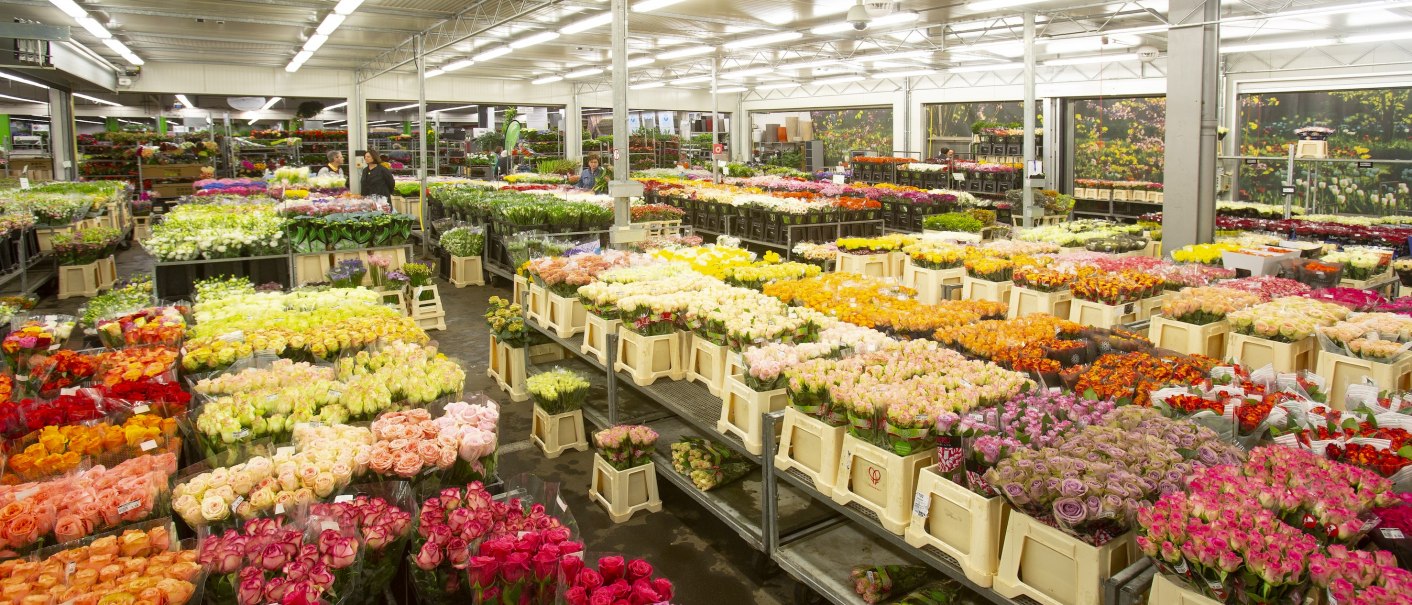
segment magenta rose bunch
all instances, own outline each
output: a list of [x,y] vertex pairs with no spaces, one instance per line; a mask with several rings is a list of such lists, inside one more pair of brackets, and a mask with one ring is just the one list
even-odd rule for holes
[[1184,580],[1203,594],[1223,603],[1237,591],[1247,596],[1241,602],[1269,603],[1300,601],[1306,587],[1306,567],[1319,550],[1319,543],[1315,538],[1283,522],[1272,512],[1255,506],[1263,486],[1242,475],[1238,466],[1224,465],[1206,469],[1190,479],[1190,492],[1174,492],[1164,496],[1152,506],[1138,510],[1136,542],[1143,553],[1150,557],[1164,573]]
[[1327,544],[1337,543],[1354,544],[1373,526],[1373,508],[1390,505],[1394,500],[1390,481],[1372,470],[1333,461],[1311,451],[1281,446],[1269,446],[1252,450],[1240,474],[1263,486],[1256,499],[1261,507],[1273,512],[1287,523],[1312,535]]
[[584,566],[580,553],[583,549],[583,544],[570,539],[570,531],[562,526],[548,529],[501,535],[481,542],[474,556],[470,560],[467,573],[473,603],[553,603],[559,591],[561,577],[573,577]]
[[569,605],[655,605],[661,603],[670,603],[674,590],[672,583],[665,578],[653,578],[654,569],[648,562],[639,559],[628,562],[621,556],[608,556],[598,559],[596,570],[587,566],[574,570],[574,566],[566,566],[564,576],[566,580],[565,602]]
[[1388,302],[1385,298],[1374,291],[1344,287],[1335,287],[1316,290],[1301,295],[1313,299],[1342,305],[1354,311],[1371,311]]
[[359,544],[352,527],[341,528],[331,521],[305,530],[288,524],[280,517],[255,519],[246,522],[241,531],[229,530],[219,536],[211,536],[201,543],[198,560],[209,572],[206,589],[214,601],[250,605],[277,603],[284,605],[310,605],[326,600],[338,601],[351,592],[356,585]]
[[1355,603],[1361,605],[1391,605],[1405,603],[1408,595],[1412,593],[1412,572],[1399,567],[1393,554],[1388,551],[1369,552],[1349,549],[1340,545],[1329,546],[1326,553],[1316,553],[1310,558],[1309,573],[1314,585],[1327,590],[1330,603]]
[[[315,503],[310,508],[311,517],[333,519],[342,528],[355,528],[361,538],[363,561],[359,582],[359,589],[350,604],[370,604],[382,602],[384,589],[388,586],[402,561],[411,529],[412,513],[380,497],[361,494],[346,500],[339,496],[334,503]],[[393,485],[408,485],[400,482]]]

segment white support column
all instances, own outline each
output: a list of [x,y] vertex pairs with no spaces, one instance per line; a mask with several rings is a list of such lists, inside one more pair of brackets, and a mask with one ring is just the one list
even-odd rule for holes
[[631,228],[630,209],[630,197],[635,192],[640,196],[642,189],[642,184],[630,180],[630,149],[628,144],[631,133],[628,123],[628,86],[629,76],[627,62],[628,13],[626,0],[611,0],[612,21],[610,25],[613,53],[612,93],[613,137],[613,178],[610,184],[610,192],[614,200],[614,235]]
[[1219,0],[1172,0],[1169,10],[1170,23],[1168,53],[1173,59],[1168,61],[1165,141],[1163,237],[1165,249],[1175,249],[1186,245],[1211,241],[1214,233],[1217,137],[1218,61],[1218,38]]
[[[711,65],[711,87],[712,109],[712,141],[713,145],[720,142],[722,129],[720,122],[721,116],[719,108],[718,78],[721,62],[721,57],[719,49]],[[719,184],[721,180],[720,167],[718,160],[713,155],[711,159],[712,175],[713,182]]]
[[894,154],[911,157],[916,148],[912,146],[912,85],[913,77],[903,78],[902,88],[894,93],[893,106],[893,148]]
[[731,117],[730,140],[730,154],[736,161],[743,162],[749,161],[753,150],[752,125],[748,114],[745,108],[744,95],[737,95],[738,102]]
[[349,180],[350,192],[361,193],[361,170],[357,167],[362,161],[361,155],[354,155],[361,150],[366,150],[368,145],[367,134],[366,102],[364,96],[364,83],[355,83],[347,106],[347,127],[349,148],[348,152]]
[[1023,154],[1024,164],[1021,169],[1020,185],[1022,189],[1023,211],[1023,225],[1031,228],[1038,213],[1034,203],[1034,192],[1029,181],[1029,165],[1035,158],[1036,98],[1035,85],[1036,52],[1035,47],[1035,14],[1027,11],[1024,15],[1024,61],[1023,138]]
[[579,93],[581,88],[578,84],[574,84],[573,89],[565,108],[565,115],[563,127],[565,140],[565,159],[582,160],[582,135],[583,131],[582,110]]
[[48,91],[50,126],[50,143],[53,177],[57,180],[77,180],[77,163],[76,140],[74,134],[73,109],[73,98],[71,93],[51,87]]

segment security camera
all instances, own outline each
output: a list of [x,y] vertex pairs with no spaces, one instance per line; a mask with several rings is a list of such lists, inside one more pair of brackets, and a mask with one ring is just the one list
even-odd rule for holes
[[870,17],[866,9],[861,2],[849,9],[846,17],[846,21],[851,24],[854,30],[861,31],[867,29]]

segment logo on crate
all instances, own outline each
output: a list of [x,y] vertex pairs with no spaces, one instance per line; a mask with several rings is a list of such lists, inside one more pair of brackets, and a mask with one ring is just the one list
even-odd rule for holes
[[872,466],[868,466],[867,473],[871,484],[876,487],[880,482],[882,475],[881,470]]

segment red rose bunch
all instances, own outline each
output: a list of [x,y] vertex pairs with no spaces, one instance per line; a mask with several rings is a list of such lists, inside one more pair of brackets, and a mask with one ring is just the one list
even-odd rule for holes
[[663,602],[669,602],[674,592],[672,583],[664,578],[652,578],[654,569],[648,562],[639,559],[627,563],[622,556],[610,556],[599,559],[597,571],[586,566],[571,575],[573,565],[565,565],[565,576],[567,580],[566,602],[570,605],[618,605],[625,603],[632,605],[651,605]]

